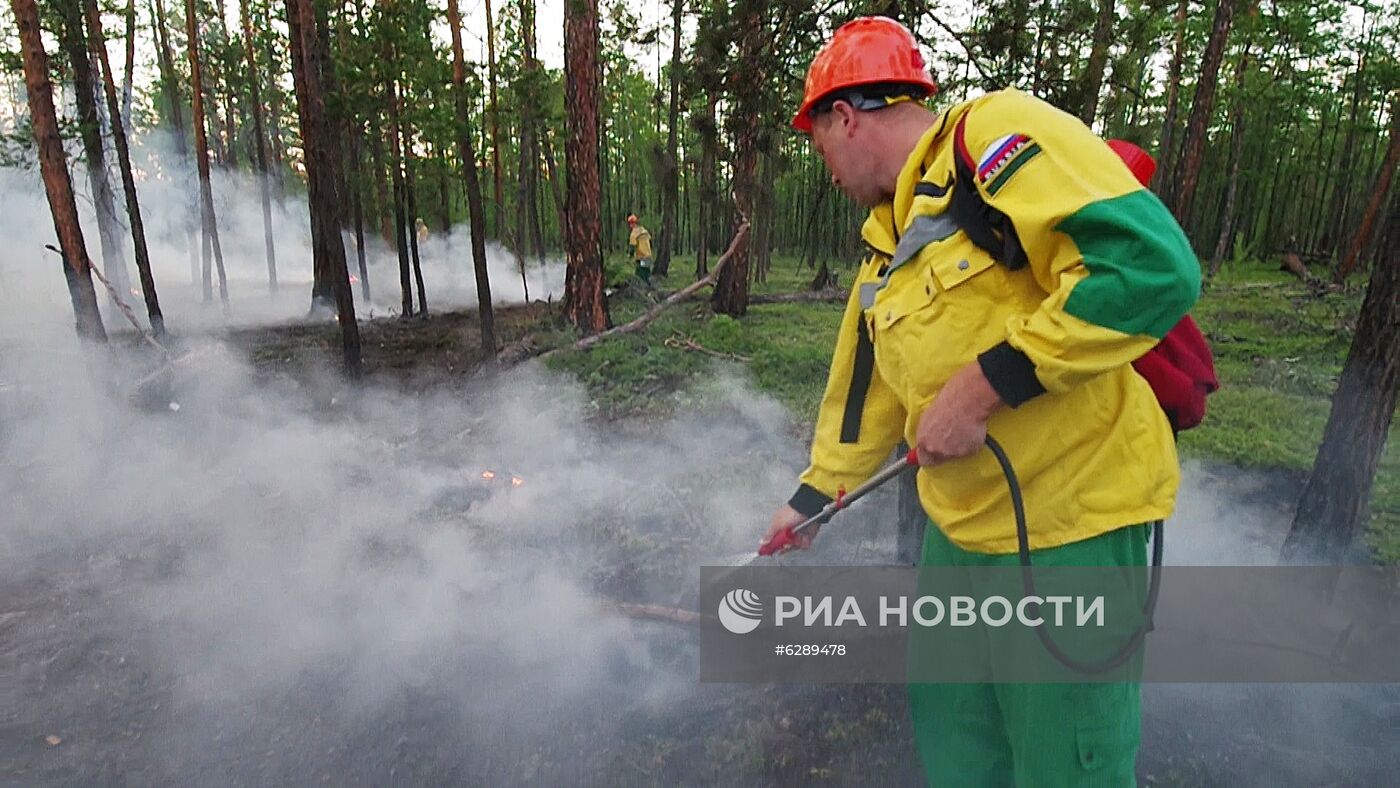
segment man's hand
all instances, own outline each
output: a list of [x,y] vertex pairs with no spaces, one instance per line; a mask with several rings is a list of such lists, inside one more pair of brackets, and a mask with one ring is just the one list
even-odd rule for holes
[[973,361],[955,373],[936,398],[921,414],[917,437],[917,446],[920,465],[933,465],[973,455],[983,447],[987,432],[987,419],[1004,405],[984,375],[979,364]]
[[[769,529],[761,542],[760,546],[767,544],[782,531],[800,524],[808,518],[795,510],[789,505],[784,505],[776,512],[771,521]],[[783,548],[782,552],[786,552],[792,549],[809,549],[821,526],[813,526],[795,535],[792,546]]]

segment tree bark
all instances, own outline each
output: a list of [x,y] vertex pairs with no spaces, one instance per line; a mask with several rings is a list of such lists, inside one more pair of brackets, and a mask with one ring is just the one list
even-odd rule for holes
[[[520,100],[520,176],[523,195],[516,209],[523,212],[524,232],[528,234],[536,259],[542,260],[545,254],[538,210],[538,173],[540,158],[538,142],[538,114],[535,109],[541,100],[538,83],[543,79],[536,56],[536,13],[535,0],[520,0],[519,5],[523,50],[522,77],[524,90]],[[525,233],[517,233],[516,242],[523,245],[526,239]]]
[[382,135],[377,128],[370,128],[370,152],[373,171],[375,198],[375,214],[381,238],[387,243],[393,242],[394,213],[393,201],[396,197],[396,192],[391,196],[389,186],[386,182],[386,170],[385,166]]
[[[159,339],[164,333],[164,324],[152,272],[142,216],[139,205],[124,123],[114,121],[112,128],[133,242],[137,268],[152,334]],[[84,0],[89,34],[89,44],[100,68],[109,115],[119,119],[120,108],[111,67],[106,49],[105,37],[96,0]]]
[[128,0],[125,12],[125,59],[120,120],[126,129],[131,128],[131,113],[133,96],[136,24],[136,13],[135,0]]
[[298,77],[298,112],[304,149],[313,240],[313,267],[330,273],[342,341],[342,358],[347,378],[358,379],[362,372],[360,338],[341,233],[340,196],[341,180],[337,171],[338,158],[332,149],[338,138],[327,110],[323,88],[330,65],[322,61],[329,49],[323,45],[321,24],[312,0],[286,0],[293,71]]
[[606,330],[610,321],[603,291],[598,134],[600,73],[599,68],[599,17],[597,0],[570,0],[565,7],[565,84],[567,137],[565,154],[568,177],[566,200],[567,224],[564,235],[567,263],[565,308],[569,321],[582,333],[593,334]]
[[[1338,163],[1330,170],[1338,172],[1338,183],[1332,194],[1332,213],[1325,233],[1331,245],[1331,260],[1340,263],[1340,254],[1350,200],[1352,176],[1354,169],[1353,151],[1355,146],[1359,105],[1365,84],[1366,53],[1358,50],[1356,67],[1353,73],[1354,82],[1347,130]],[[1362,28],[1364,37],[1367,9],[1363,6]]]
[[453,59],[454,102],[457,122],[457,149],[467,190],[473,264],[478,297],[478,321],[482,350],[492,357],[496,351],[497,341],[494,325],[494,316],[485,247],[485,215],[475,156],[471,140],[471,130],[467,107],[466,69],[461,36],[461,19],[457,0],[447,0],[447,11],[452,43]]
[[401,297],[401,318],[406,319],[413,316],[413,299],[411,277],[411,266],[408,244],[404,205],[405,195],[402,166],[402,155],[400,145],[400,127],[398,101],[397,74],[389,76],[388,92],[389,112],[389,132],[391,140],[390,165],[392,178],[395,239],[400,271]]
[[557,214],[557,220],[560,233],[562,237],[567,222],[565,202],[560,184],[562,180],[559,176],[551,142],[547,135],[541,138],[542,150],[548,178]]
[[1166,85],[1167,92],[1162,134],[1159,149],[1160,165],[1152,179],[1153,188],[1166,204],[1172,204],[1175,186],[1170,177],[1175,168],[1175,128],[1177,120],[1180,84],[1184,55],[1184,40],[1189,0],[1179,0],[1174,20],[1175,27],[1173,53]]
[[679,176],[678,146],[679,104],[679,78],[682,61],[681,32],[684,0],[672,0],[672,54],[670,71],[667,146],[661,174],[662,200],[662,223],[656,251],[656,275],[664,278],[669,272],[670,261],[676,242],[677,197]]
[[[739,13],[740,23],[739,58],[737,66],[729,75],[732,94],[736,96],[734,118],[735,130],[734,197],[738,212],[743,216],[752,216],[756,189],[755,179],[759,153],[760,115],[754,103],[759,96],[748,85],[761,84],[764,78],[763,56],[768,34],[764,24],[765,0],[748,0],[747,8]],[[712,301],[715,312],[741,318],[747,311],[751,244],[746,232],[732,261],[719,276]]]
[[32,129],[37,147],[41,175],[65,263],[64,270],[75,315],[76,331],[81,338],[102,342],[107,339],[91,278],[89,260],[81,230],[52,95],[48,58],[43,46],[38,10],[34,0],[10,0],[17,25]]
[[[352,201],[352,209],[359,276],[363,298],[367,305],[371,303],[371,290],[367,268],[364,227],[364,215],[361,182],[350,183],[347,172],[347,187],[351,189]],[[362,152],[363,127],[357,122],[351,137],[350,159],[357,172],[363,173]]]
[[713,220],[710,213],[715,203],[715,165],[717,141],[716,115],[717,103],[717,95],[712,91],[707,98],[707,107],[704,127],[701,131],[702,154],[701,163],[699,204],[697,222],[697,253],[696,278],[704,276],[708,269],[708,250],[710,235],[710,226]]
[[[1336,564],[1345,558],[1356,536],[1364,530],[1369,516],[1369,502],[1379,459],[1385,444],[1400,392],[1400,257],[1392,253],[1375,264],[1351,345],[1341,374],[1313,471],[1304,487],[1282,555],[1289,561],[1319,560]],[[1400,222],[1392,215],[1388,229],[1393,241],[1400,233]]]
[[275,296],[278,290],[275,249],[272,230],[271,194],[270,174],[268,165],[267,146],[263,120],[263,112],[254,47],[253,31],[249,9],[249,0],[240,0],[241,23],[244,39],[244,55],[247,69],[254,131],[254,145],[263,221],[266,260],[271,294]]
[[1197,87],[1183,142],[1181,158],[1177,164],[1173,179],[1177,190],[1175,194],[1175,216],[1184,227],[1189,223],[1198,180],[1208,121],[1213,111],[1218,72],[1238,0],[1218,0],[1210,37],[1202,60]]
[[1334,275],[1334,281],[1340,285],[1356,266],[1368,244],[1372,228],[1382,207],[1386,205],[1388,193],[1400,159],[1400,92],[1391,99],[1391,126],[1386,154],[1376,178],[1366,209],[1354,234],[1346,254]]
[[501,225],[503,209],[502,172],[499,135],[499,119],[497,106],[498,90],[495,44],[495,21],[492,13],[491,0],[484,0],[487,32],[489,109],[492,156],[492,167],[494,186],[494,235],[499,238],[502,233]]
[[1097,112],[1099,97],[1104,71],[1113,34],[1115,15],[1115,0],[1098,0],[1098,14],[1093,34],[1093,41],[1084,79],[1084,102],[1079,118],[1087,125],[1092,127]]
[[226,310],[229,306],[227,284],[213,201],[203,91],[197,19],[194,0],[186,0],[186,19],[187,47],[191,71],[192,115],[199,180],[203,259],[203,301],[207,304],[212,302],[212,287],[210,271],[210,252],[217,265],[221,301]]
[[1208,278],[1212,279],[1217,273],[1230,246],[1236,223],[1236,198],[1243,154],[1243,142],[1245,121],[1244,102],[1245,79],[1249,66],[1250,54],[1247,46],[1237,66],[1234,81],[1235,94],[1231,112],[1232,120],[1229,172],[1223,208],[1221,227],[1209,266]]
[[97,103],[100,95],[97,78],[93,72],[93,52],[87,42],[81,5],[75,1],[56,4],[62,16],[60,42],[70,61],[80,138],[83,146],[98,226],[103,269],[118,293],[125,293],[129,285],[123,251],[122,233],[115,206],[115,198],[108,175],[105,147],[102,140],[102,123]]
[[419,241],[419,224],[420,220],[417,209],[416,188],[416,160],[412,151],[411,130],[406,122],[401,128],[403,136],[402,143],[405,184],[406,225],[409,233],[409,248],[418,299],[417,313],[425,316],[428,312],[424,282],[422,274]]

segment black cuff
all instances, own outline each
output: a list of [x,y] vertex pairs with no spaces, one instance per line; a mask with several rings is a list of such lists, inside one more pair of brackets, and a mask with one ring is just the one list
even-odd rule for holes
[[1033,362],[1021,351],[1004,341],[977,357],[983,373],[993,388],[1007,405],[1014,408],[1046,391],[1036,376]]
[[817,514],[833,500],[807,484],[802,484],[797,491],[789,500],[787,504],[804,516],[811,517]]

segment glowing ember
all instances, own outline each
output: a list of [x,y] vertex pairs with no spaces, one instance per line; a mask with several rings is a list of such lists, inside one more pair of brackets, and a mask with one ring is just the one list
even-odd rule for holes
[[480,474],[482,478],[489,481],[494,479],[497,475],[491,471],[484,471]]
[[130,290],[129,288],[129,293],[133,296],[139,296],[140,292],[136,289],[135,288],[131,288]]
[[359,281],[358,277],[353,274],[349,276],[349,282],[352,284],[357,284]]
[[519,487],[524,484],[524,480],[519,477],[512,476],[511,481],[512,487]]

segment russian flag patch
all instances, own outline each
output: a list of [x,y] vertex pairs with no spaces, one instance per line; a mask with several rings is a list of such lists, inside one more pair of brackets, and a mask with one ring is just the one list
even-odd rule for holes
[[978,181],[986,185],[989,194],[995,194],[1018,169],[1041,151],[1040,147],[1024,134],[1014,133],[999,138],[986,148],[978,160],[976,175]]

